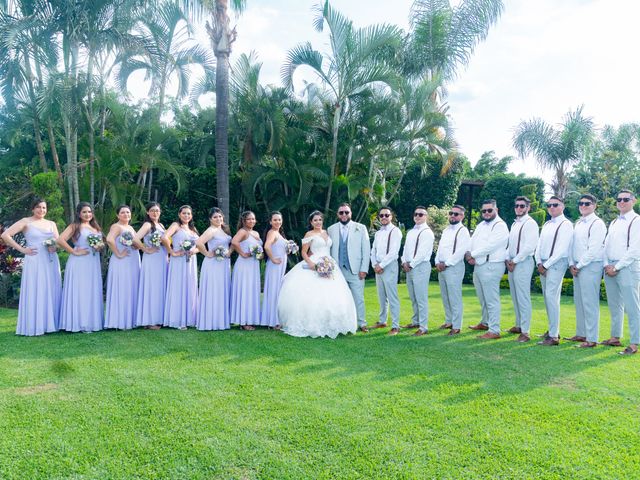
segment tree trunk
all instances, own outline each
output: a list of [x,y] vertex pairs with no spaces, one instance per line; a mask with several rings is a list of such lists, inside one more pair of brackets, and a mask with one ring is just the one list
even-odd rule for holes
[[57,173],[58,181],[61,186],[63,185],[63,177],[56,145],[54,132],[52,123],[51,118],[47,118],[47,122],[48,136],[53,161],[56,173]]
[[85,112],[87,122],[88,130],[89,158],[90,182],[90,201],[91,205],[95,205],[95,135],[93,115],[92,90],[91,81],[93,66],[93,56],[90,51],[87,70],[87,102]]
[[48,168],[45,157],[41,135],[40,128],[40,123],[36,112],[34,111],[33,123],[34,131],[34,137],[38,153],[39,158],[40,166],[43,172],[47,172]]
[[228,138],[228,127],[229,115],[228,111],[229,93],[229,57],[227,52],[220,55],[216,54],[217,63],[216,68],[216,121],[215,132],[216,142],[215,146],[216,164],[216,186],[219,208],[221,208],[226,218],[229,218],[230,199],[229,184]]
[[329,214],[329,210],[332,193],[332,184],[335,174],[337,159],[337,150],[339,126],[341,113],[341,105],[339,102],[334,113],[332,132],[333,131],[332,153],[331,160],[331,165],[328,190],[324,210],[325,217]]

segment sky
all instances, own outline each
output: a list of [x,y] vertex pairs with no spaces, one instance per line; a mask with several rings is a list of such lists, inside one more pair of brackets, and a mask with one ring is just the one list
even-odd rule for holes
[[[640,121],[640,72],[637,49],[640,44],[640,30],[636,24],[640,16],[640,3],[633,0],[505,0],[505,10],[485,41],[478,46],[468,66],[460,69],[457,79],[448,85],[448,105],[460,150],[474,164],[483,152],[493,149],[499,157],[517,154],[510,145],[514,127],[522,120],[539,117],[552,124],[559,124],[567,112],[584,104],[584,113],[592,118],[598,127]],[[312,26],[314,0],[248,0],[245,12],[238,18],[232,18],[238,33],[231,60],[232,65],[240,54],[255,51],[262,63],[261,84],[280,84],[280,69],[290,48],[308,40],[319,51],[329,50],[326,34],[316,33]],[[406,0],[383,1],[379,0],[332,0],[333,7],[361,26],[377,23],[393,23],[406,30],[412,1]],[[541,175],[532,159],[516,159],[509,169],[514,172]],[[296,77],[299,83],[307,74],[301,71]],[[206,42],[206,37],[200,33],[198,39]]]

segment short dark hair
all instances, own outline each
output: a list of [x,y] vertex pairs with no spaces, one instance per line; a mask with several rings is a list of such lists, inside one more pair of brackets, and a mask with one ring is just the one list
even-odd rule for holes
[[378,217],[383,210],[389,210],[393,216],[394,213],[393,210],[388,206],[383,206],[379,208],[377,213]]
[[462,205],[456,204],[455,204],[450,208],[455,208],[460,210],[464,213],[466,213],[466,209]]
[[622,193],[626,193],[630,194],[632,198],[636,198],[634,193],[630,190],[628,189],[621,189],[618,193],[618,194]]
[[346,202],[343,202],[339,204],[338,209],[341,207],[349,207],[351,210],[351,206],[350,203]]
[[419,205],[414,208],[414,212],[419,209],[427,210],[427,208],[426,207],[422,205]]
[[495,207],[497,207],[497,201],[494,199],[486,199],[484,200],[483,200],[481,205],[490,204],[494,206]]
[[528,197],[524,196],[517,196],[515,199],[515,201],[523,201],[528,206],[530,206],[531,202],[531,201]]
[[556,195],[552,195],[549,199],[550,200],[555,200],[560,202],[564,204],[565,203],[564,199]]
[[586,199],[590,201],[595,204],[597,204],[597,199],[593,195],[586,193],[587,194],[583,194],[578,198],[581,199]]

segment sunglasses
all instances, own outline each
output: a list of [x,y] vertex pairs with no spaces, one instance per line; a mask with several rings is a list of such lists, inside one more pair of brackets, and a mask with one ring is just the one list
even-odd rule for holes
[[515,203],[514,208],[525,208],[528,206],[525,204],[516,204]]
[[391,217],[391,214],[386,214],[387,213],[383,214],[379,214],[379,217],[382,218],[387,218]]
[[578,206],[591,206],[592,204],[592,202],[588,201],[580,201],[579,203],[578,201]]
[[489,213],[489,214],[494,212],[494,209],[490,208],[488,209],[482,209],[481,212],[482,214]]
[[414,213],[414,217],[416,216],[418,217],[422,217],[426,215],[425,213],[421,212],[416,212]]
[[461,213],[457,212],[450,211],[449,213],[448,211],[448,215],[451,216],[457,217],[461,215]]
[[559,206],[561,204],[557,203],[547,203],[547,208],[555,208]]
[[620,203],[622,202],[627,203],[631,201],[632,200],[631,197],[618,197],[617,199],[616,197],[616,202]]
[[351,212],[347,211],[340,211],[339,210],[338,215],[347,215]]

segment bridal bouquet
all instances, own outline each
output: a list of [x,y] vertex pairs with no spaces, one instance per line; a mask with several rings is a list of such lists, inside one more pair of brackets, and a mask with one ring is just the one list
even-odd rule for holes
[[195,245],[194,241],[190,239],[186,239],[181,242],[180,246],[185,253],[186,262],[190,262],[190,258],[191,256],[190,252]]
[[213,252],[214,258],[218,261],[222,261],[228,258],[229,250],[225,247],[221,245],[217,247],[213,250]]
[[325,278],[333,278],[334,272],[337,266],[335,261],[331,257],[325,256],[320,258],[315,267],[316,271],[320,277]]
[[262,260],[264,257],[264,251],[261,245],[252,245],[249,250],[249,253],[257,260]]
[[286,249],[286,253],[289,254],[297,254],[299,251],[299,246],[292,240],[288,240],[287,242]]
[[130,248],[133,244],[133,235],[128,231],[124,231],[120,236],[120,243]]
[[87,236],[87,241],[89,245],[93,250],[93,255],[100,251],[104,246],[103,239],[103,235],[100,233],[92,233]]
[[158,248],[163,244],[161,242],[162,234],[161,232],[156,230],[150,235],[149,240],[150,245],[151,245]]
[[[43,241],[42,244],[48,250],[53,247],[55,248],[56,246],[56,241],[53,237]],[[50,262],[53,262],[52,252],[48,251],[49,258]]]

